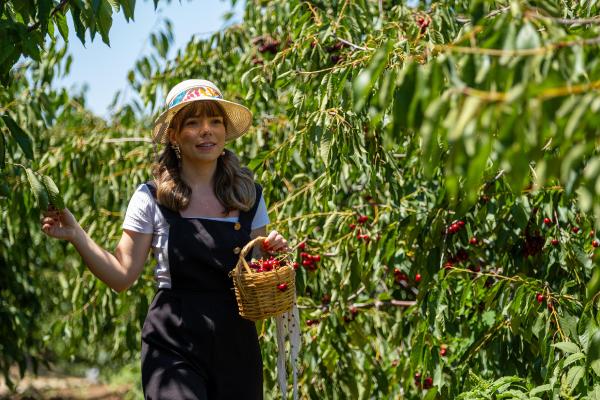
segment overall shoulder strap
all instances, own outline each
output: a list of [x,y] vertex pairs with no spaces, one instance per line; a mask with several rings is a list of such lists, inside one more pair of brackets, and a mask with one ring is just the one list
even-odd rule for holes
[[249,232],[251,231],[251,225],[257,210],[262,193],[262,187],[257,183],[255,183],[256,192],[256,196],[255,201],[251,209],[247,211],[240,211],[239,219],[239,223],[242,225],[243,229]]
[[154,181],[147,181],[145,184],[148,188],[152,195],[157,205],[165,218],[169,219],[174,218],[180,217],[179,213],[172,210],[158,203],[157,194],[157,189],[155,184]]

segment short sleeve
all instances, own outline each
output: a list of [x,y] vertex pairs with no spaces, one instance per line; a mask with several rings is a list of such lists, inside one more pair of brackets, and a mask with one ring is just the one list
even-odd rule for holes
[[154,220],[155,202],[149,190],[146,185],[142,184],[137,189],[130,200],[122,227],[132,231],[149,234],[154,232]]
[[261,193],[258,207],[251,225],[251,229],[254,230],[262,227],[268,225],[270,221],[268,215],[266,204],[264,198]]

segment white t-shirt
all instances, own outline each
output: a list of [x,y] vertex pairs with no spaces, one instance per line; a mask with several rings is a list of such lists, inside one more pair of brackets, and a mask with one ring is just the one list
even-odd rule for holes
[[[150,191],[146,185],[142,184],[137,189],[130,200],[126,213],[122,227],[125,229],[141,233],[152,234],[152,249],[157,262],[155,270],[155,275],[157,282],[159,288],[171,288],[171,282],[168,255],[168,240],[169,226]],[[258,207],[251,225],[252,230],[263,227],[269,223],[269,219],[265,202],[261,194]],[[238,222],[238,217],[227,217],[219,218],[198,216],[197,218],[231,222]]]

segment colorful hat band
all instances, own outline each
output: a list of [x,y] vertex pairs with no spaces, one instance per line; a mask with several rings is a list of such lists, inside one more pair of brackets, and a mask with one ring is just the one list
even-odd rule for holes
[[198,86],[184,91],[180,93],[169,103],[168,108],[172,108],[174,106],[183,102],[186,102],[192,99],[200,97],[208,97],[217,99],[221,99],[223,98],[220,92],[211,87],[205,86]]

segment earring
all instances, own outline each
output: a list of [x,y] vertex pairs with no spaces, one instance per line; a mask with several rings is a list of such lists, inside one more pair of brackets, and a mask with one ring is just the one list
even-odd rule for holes
[[178,144],[172,144],[172,147],[176,154],[176,157],[179,159],[181,159],[181,152]]
[[223,150],[221,154],[221,157],[225,156],[226,152]]

